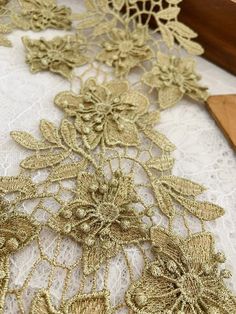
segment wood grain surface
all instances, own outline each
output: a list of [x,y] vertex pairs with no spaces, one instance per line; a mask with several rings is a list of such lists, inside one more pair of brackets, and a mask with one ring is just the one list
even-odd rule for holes
[[227,138],[231,143],[232,144],[234,149],[236,150],[236,95],[220,95],[216,96],[210,96],[207,101],[207,105],[208,109],[213,116],[220,127],[223,131]]
[[235,1],[225,0],[183,0],[180,5],[181,7],[180,20],[197,32],[200,36],[196,39],[203,45],[205,51],[204,57],[233,73],[236,74],[236,5]]

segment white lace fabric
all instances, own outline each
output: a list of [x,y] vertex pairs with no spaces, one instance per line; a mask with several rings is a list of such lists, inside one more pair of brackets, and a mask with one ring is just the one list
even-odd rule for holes
[[[216,237],[217,247],[226,253],[227,261],[226,267],[232,271],[233,277],[230,281],[232,290],[236,292],[236,161],[235,154],[210,115],[204,106],[185,99],[173,108],[163,111],[160,122],[157,129],[167,136],[176,146],[174,154],[176,160],[173,174],[198,182],[208,188],[204,195],[205,199],[221,206],[226,210],[225,215],[213,222],[208,223],[208,229],[213,232]],[[19,171],[19,162],[28,153],[20,149],[10,137],[9,133],[13,130],[24,130],[39,136],[38,127],[39,120],[45,118],[58,124],[63,114],[52,102],[57,93],[71,88],[69,82],[57,75],[47,72],[43,72],[33,75],[29,71],[28,65],[25,64],[25,52],[21,39],[25,32],[16,31],[9,35],[14,47],[9,49],[0,46],[0,104],[1,108],[0,125],[0,175],[17,175]],[[211,94],[236,94],[236,81],[235,77],[200,57],[197,60],[199,72],[203,75],[203,83],[209,87]],[[38,247],[33,243],[23,250],[11,257],[11,282],[12,288],[20,287],[24,281],[32,266],[36,262],[38,254]],[[129,281],[123,257],[119,255],[112,263],[110,270],[109,285],[111,293],[111,303],[117,303],[122,299],[128,286]],[[25,292],[24,301],[24,309],[26,314],[33,295],[36,290],[45,286],[50,271],[49,266],[46,262],[41,262],[31,279]],[[81,253],[75,243],[68,239],[63,243],[58,259],[69,264],[74,262]],[[64,269],[57,269],[50,291],[55,305],[60,300],[65,273]],[[50,256],[56,244],[56,237],[55,233],[46,229],[41,237],[43,250]],[[127,252],[134,265],[136,276],[141,273],[143,262],[136,248],[128,248]],[[22,313],[15,298],[7,297],[5,313],[13,314]],[[70,296],[74,295],[79,286],[79,268],[72,275],[70,283]],[[44,37],[51,38],[58,34],[67,33],[49,30],[42,33]],[[72,0],[67,4],[78,11],[78,1]],[[28,212],[33,205],[29,200],[22,210]],[[42,35],[28,31],[27,35],[33,38],[38,38]],[[46,219],[44,211],[38,213],[38,219],[42,221]],[[103,285],[102,272],[99,281],[101,286]],[[88,290],[91,284],[87,282],[85,285]],[[42,175],[42,171],[38,171],[38,178]],[[123,310],[118,313],[128,313]],[[55,204],[47,204],[53,207]]]

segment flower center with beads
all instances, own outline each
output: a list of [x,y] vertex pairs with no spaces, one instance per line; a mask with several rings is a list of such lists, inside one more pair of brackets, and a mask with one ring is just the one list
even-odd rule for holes
[[98,213],[102,221],[109,223],[114,221],[118,218],[119,214],[119,210],[118,207],[111,203],[100,203],[98,207]]
[[132,41],[130,40],[126,40],[119,43],[119,51],[123,53],[127,53],[131,51],[132,50],[134,46]]
[[186,301],[191,303],[192,302],[198,298],[201,295],[203,286],[201,282],[199,277],[197,275],[190,273],[188,273],[181,277],[179,284],[182,293],[185,297]]
[[100,113],[106,115],[110,113],[112,109],[112,106],[110,104],[106,103],[97,103],[96,106],[96,110]]

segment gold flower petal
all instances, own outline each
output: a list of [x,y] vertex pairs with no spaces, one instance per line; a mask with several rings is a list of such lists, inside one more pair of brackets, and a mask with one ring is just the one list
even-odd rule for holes
[[118,187],[114,196],[113,202],[118,206],[120,206],[131,203],[136,199],[136,193],[134,189],[134,184],[133,179],[131,176],[125,175],[121,175],[118,180],[119,180]]
[[147,234],[142,230],[142,227],[141,222],[136,218],[138,217],[132,216],[130,222],[131,220],[129,228],[124,230],[121,225],[117,223],[113,223],[110,228],[110,237],[116,241],[117,243],[124,244],[128,244],[139,243],[139,242],[147,240],[148,238]]
[[74,297],[70,300],[67,303],[65,307],[65,314],[110,314],[109,293],[105,290],[104,290],[100,292],[96,292],[89,294],[79,294]]
[[146,270],[141,279],[133,283],[129,288],[126,294],[126,300],[127,304],[135,313],[142,314],[148,314],[165,313],[165,310],[172,307],[175,303],[178,296],[178,291],[173,288],[173,278],[169,278],[165,276],[160,275],[155,277],[151,274],[151,269],[158,268],[158,264],[154,262],[149,264]]
[[114,97],[118,97],[127,92],[128,92],[129,88],[129,83],[126,81],[112,81],[108,83],[107,82],[106,86]]
[[55,97],[54,102],[55,104],[67,113],[71,115],[76,115],[76,110],[80,109],[79,108],[79,103],[80,105],[83,101],[83,97],[80,95],[75,94],[71,92],[61,92]]
[[94,78],[91,78],[87,79],[84,85],[84,86],[81,91],[81,94],[86,94],[87,92],[91,92],[95,94],[98,99],[101,103],[107,99],[108,95],[108,91],[106,87],[102,85],[97,84],[96,80]]
[[163,88],[160,89],[158,93],[158,100],[161,108],[166,109],[166,108],[174,106],[177,102],[181,100],[184,95],[184,94],[179,88],[179,87],[173,85],[171,86],[167,86]]
[[175,261],[181,263],[182,258],[183,254],[181,248],[180,249],[181,240],[178,238],[174,236],[166,230],[162,228],[158,227],[152,227],[150,231],[150,236],[152,243],[160,252],[164,252],[166,254]]
[[83,270],[84,274],[88,275],[98,270],[103,263],[107,260],[117,255],[121,249],[121,246],[113,241],[109,240],[105,240],[102,242],[99,240],[92,246],[83,245],[83,258],[82,256]]
[[123,103],[132,104],[135,106],[135,109],[133,113],[138,116],[144,114],[147,110],[149,105],[149,101],[146,96],[145,96],[138,92],[136,91],[130,90],[123,96],[122,100],[125,102]]
[[206,264],[207,264],[211,265],[214,261],[213,257],[214,251],[214,241],[213,237],[210,233],[204,232],[206,233],[200,233],[194,234],[186,239],[185,240],[183,244],[184,252],[184,256],[188,259],[189,257],[191,265],[191,266],[196,269],[200,269]]
[[82,202],[89,203],[93,203],[93,200],[91,190],[91,186],[93,185],[97,185],[97,181],[98,182],[95,175],[84,172],[80,172],[78,175],[77,179],[78,193],[78,197]]
[[5,218],[0,218],[0,231],[1,237],[5,240],[0,250],[0,258],[7,256],[12,253],[21,249],[24,247],[36,237],[40,229],[38,225],[29,217],[22,214],[11,214]]
[[106,141],[108,145],[118,145],[118,144],[130,146],[137,146],[139,143],[139,137],[136,125],[135,126],[134,122],[123,120],[122,122],[122,126],[123,126],[122,130],[119,130],[117,125],[115,121],[111,120],[109,120],[104,130],[105,134]]

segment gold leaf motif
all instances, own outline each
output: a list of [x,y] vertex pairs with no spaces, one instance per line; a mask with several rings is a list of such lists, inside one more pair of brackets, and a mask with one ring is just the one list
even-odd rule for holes
[[80,23],[76,26],[78,30],[80,30],[94,27],[96,26],[102,22],[102,18],[101,18],[97,16],[93,15],[91,16],[87,16],[87,18],[78,22]]
[[174,164],[174,158],[167,155],[163,155],[163,156],[150,159],[146,164],[149,168],[153,168],[155,169],[163,172],[164,171],[172,169],[172,168]]
[[146,136],[156,145],[162,149],[163,151],[170,152],[174,150],[175,150],[175,146],[169,141],[165,135],[154,130],[148,129],[147,129],[143,131]]
[[168,20],[176,18],[180,11],[180,8],[176,7],[170,7],[168,8],[160,11],[154,16],[158,19],[161,19]]
[[193,55],[200,55],[204,53],[204,50],[201,45],[188,39],[182,37],[176,34],[175,36],[177,40],[188,52],[189,53]]
[[116,24],[116,20],[114,18],[113,20],[99,24],[94,30],[92,34],[94,35],[92,36],[99,36],[110,31],[113,26],[114,28]]
[[61,139],[60,137],[58,128],[52,123],[46,120],[41,120],[40,123],[40,129],[45,139],[51,143],[61,145]]
[[189,38],[193,38],[197,37],[197,33],[196,33],[187,26],[180,22],[176,21],[171,21],[169,22],[168,23],[168,27],[178,34],[183,37]]
[[174,176],[164,176],[160,178],[160,182],[164,185],[173,189],[178,193],[182,195],[192,196],[196,196],[200,194],[205,190],[204,187],[198,184],[187,179],[182,178]]
[[53,166],[61,162],[69,156],[69,152],[67,152],[63,151],[63,152],[57,154],[51,153],[37,155],[33,155],[28,157],[21,162],[21,167],[27,169],[32,169],[37,170],[35,169],[40,169]]
[[53,167],[52,171],[50,174],[50,181],[55,182],[55,181],[59,181],[67,179],[71,179],[77,177],[79,173],[85,169],[87,165],[87,164],[86,160],[82,160],[81,162],[76,163],[66,164],[60,165]]
[[30,134],[26,132],[22,131],[14,131],[10,133],[12,138],[19,144],[24,147],[28,149],[35,150],[43,150],[47,149],[51,147],[51,145],[44,142],[36,139]]
[[220,217],[225,213],[224,209],[219,206],[216,205],[208,202],[202,202],[194,200],[188,199],[186,199],[180,196],[176,196],[175,199],[185,208],[192,214],[200,219],[205,221],[209,221],[214,220]]
[[167,24],[166,25],[159,22],[159,26],[162,37],[168,48],[172,49],[174,45],[174,37]]
[[175,209],[174,204],[167,190],[162,186],[158,180],[153,182],[152,183],[152,184],[158,207],[168,218],[173,218],[175,214]]
[[13,177],[9,177],[5,176],[7,177],[0,177],[0,191],[1,191],[5,194],[15,192],[20,192],[25,194],[26,195],[34,195],[36,191],[35,186],[30,177],[20,176],[15,176],[17,177],[11,176]]
[[60,128],[62,136],[65,142],[70,148],[75,149],[78,147],[77,140],[77,134],[76,129],[73,124],[69,121],[65,119],[64,119],[61,124],[61,128]]

